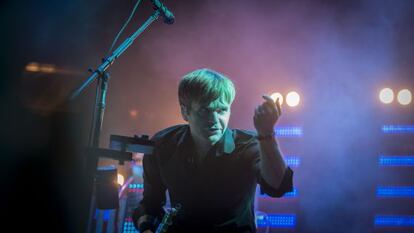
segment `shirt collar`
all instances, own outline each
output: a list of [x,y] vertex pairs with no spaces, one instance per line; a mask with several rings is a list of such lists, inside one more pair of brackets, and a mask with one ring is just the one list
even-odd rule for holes
[[231,154],[234,150],[235,148],[235,144],[232,131],[231,129],[227,128],[220,142],[222,146],[223,152],[227,154]]
[[[233,130],[227,128],[224,134],[218,143],[214,146],[216,149],[216,156],[219,156],[223,154],[231,154],[235,149],[235,142],[233,136]],[[183,149],[187,149],[193,147],[194,149],[194,144],[191,135],[189,125],[188,127],[188,124],[186,129],[182,135],[178,140],[178,147]]]

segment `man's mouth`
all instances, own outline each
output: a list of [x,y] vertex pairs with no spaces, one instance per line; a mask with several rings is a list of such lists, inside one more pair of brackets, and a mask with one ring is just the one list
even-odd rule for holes
[[220,128],[212,127],[211,128],[207,128],[208,131],[213,132],[217,131],[221,131],[221,129]]

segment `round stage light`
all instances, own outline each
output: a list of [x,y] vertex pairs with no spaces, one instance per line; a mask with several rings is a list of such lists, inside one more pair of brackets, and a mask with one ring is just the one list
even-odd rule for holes
[[131,109],[129,112],[130,117],[133,118],[137,118],[138,114],[138,110],[134,109]]
[[297,92],[293,91],[292,91],[288,93],[286,97],[286,102],[288,106],[293,107],[297,106],[300,102],[300,96]]
[[381,90],[379,94],[379,98],[382,103],[387,104],[391,104],[394,99],[394,94],[392,89],[388,88],[385,88]]
[[123,175],[122,174],[118,174],[117,176],[117,180],[118,184],[122,186],[124,183],[125,179]]
[[403,89],[399,91],[397,96],[398,102],[402,105],[406,105],[410,104],[412,100],[412,96],[411,92],[407,89]]
[[277,98],[278,100],[279,98],[279,102],[281,106],[283,103],[283,98],[282,94],[281,94],[278,92],[274,92],[270,97],[272,98],[275,103]]

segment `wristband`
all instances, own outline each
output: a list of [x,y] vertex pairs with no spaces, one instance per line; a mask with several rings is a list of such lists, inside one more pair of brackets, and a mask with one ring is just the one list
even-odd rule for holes
[[256,137],[257,140],[261,141],[266,140],[273,139],[275,135],[275,134],[274,130],[273,132],[265,134],[258,134]]

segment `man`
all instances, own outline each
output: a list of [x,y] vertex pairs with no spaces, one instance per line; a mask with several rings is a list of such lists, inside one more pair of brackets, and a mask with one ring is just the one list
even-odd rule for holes
[[292,170],[286,166],[274,135],[274,126],[281,114],[281,110],[279,102],[274,103],[270,97],[264,96],[264,102],[256,108],[253,119],[257,134],[243,130],[231,129],[227,128],[231,110],[231,105],[235,96],[235,89],[233,83],[224,75],[209,69],[199,69],[184,76],[179,85],[179,99],[182,117],[189,124],[175,126],[162,130],[153,137],[155,144],[154,154],[144,156],[144,197],[134,214],[133,219],[136,228],[145,233],[154,232],[164,213],[163,209],[167,189],[173,206],[180,204],[181,208],[167,232],[177,232],[252,233],[256,232],[253,203],[257,182],[263,192],[274,197],[281,197],[284,193],[292,191]]

